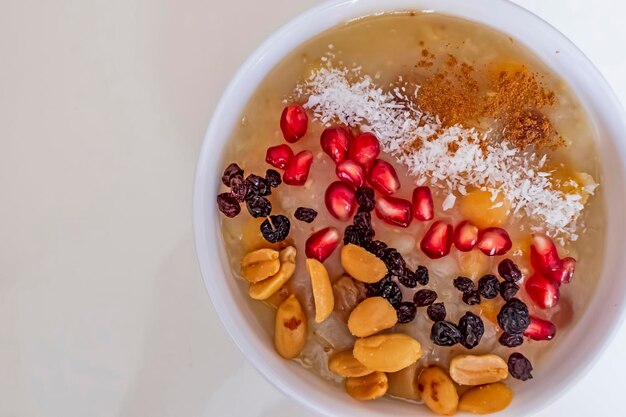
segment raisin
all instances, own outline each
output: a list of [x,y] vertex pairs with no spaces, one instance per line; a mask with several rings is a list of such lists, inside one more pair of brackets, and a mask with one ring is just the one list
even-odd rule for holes
[[481,300],[480,293],[477,289],[472,289],[472,290],[465,292],[462,297],[463,302],[469,305],[475,305],[480,304]]
[[514,348],[512,347],[517,347],[522,345],[523,343],[523,336],[520,334],[511,334],[504,332],[499,338],[499,343],[504,346]]
[[418,266],[417,271],[416,269],[415,276],[416,280],[419,284],[423,286],[428,284],[429,282],[429,274],[428,269],[424,266]]
[[467,349],[472,349],[478,345],[484,333],[484,325],[482,320],[476,315],[468,311],[460,320],[458,326],[462,336],[460,343]]
[[502,307],[497,317],[499,326],[506,332],[512,334],[522,334],[527,329],[530,324],[530,320],[528,308],[522,301],[516,298],[512,298]]
[[437,299],[437,294],[435,291],[427,289],[423,289],[418,291],[414,294],[414,298],[413,300],[417,307],[422,307],[430,305]]
[[271,188],[277,188],[282,182],[281,176],[279,172],[273,169],[267,169],[265,178],[268,184]]
[[398,323],[408,323],[414,320],[416,315],[417,309],[414,303],[410,302],[402,302],[397,306],[396,310],[398,319]]
[[253,196],[248,198],[246,204],[249,212],[253,217],[257,218],[262,217],[266,217],[270,215],[272,208],[271,203],[265,197],[257,196]]
[[516,353],[511,354],[508,360],[508,366],[509,372],[511,376],[522,381],[534,378],[531,373],[533,368],[529,360],[525,356],[520,353],[514,352]]
[[446,312],[445,305],[442,303],[434,303],[427,307],[427,314],[429,318],[433,321],[441,321],[445,320],[446,316]]
[[446,321],[438,321],[433,324],[431,331],[431,339],[436,345],[443,346],[452,346],[460,342],[462,338],[462,334],[458,327],[454,324],[450,322]]
[[358,212],[354,217],[353,223],[357,228],[362,229],[368,229],[368,230],[372,229],[371,216],[372,215],[368,212]]
[[226,217],[232,218],[236,216],[240,213],[241,209],[239,202],[232,196],[228,193],[222,193],[217,196],[217,200],[218,208]]
[[354,225],[351,225],[347,226],[344,232],[344,239],[343,241],[344,245],[353,244],[358,245],[356,246],[361,246],[361,240],[359,235],[358,230]]
[[391,277],[388,275],[379,281],[375,283],[370,284],[366,284],[366,296],[368,297],[372,297],[381,296],[382,288],[382,286],[386,283],[391,281]]
[[402,293],[398,285],[395,282],[389,281],[382,284],[381,291],[380,295],[388,301],[394,306],[397,306],[402,300]]
[[290,222],[288,218],[282,215],[274,215],[263,221],[260,227],[263,236],[268,242],[273,243],[279,242],[285,240],[289,234],[290,228]]
[[313,222],[317,216],[317,211],[310,208],[300,207],[296,209],[294,216],[296,219],[304,222],[309,223]]
[[515,283],[510,281],[505,281],[501,283],[500,284],[500,294],[502,298],[506,301],[508,301],[516,295],[519,290],[520,287]]
[[406,275],[406,265],[405,261],[402,256],[397,250],[392,248],[385,249],[385,251],[382,259],[391,273],[397,276],[402,276]]
[[387,250],[387,246],[384,242],[376,240],[372,240],[374,241],[369,242],[366,249],[371,253],[375,255],[380,258],[384,255],[384,252],[386,248]]
[[235,163],[231,163],[225,170],[222,177],[222,181],[224,185],[229,186],[230,186],[230,182],[232,178],[236,176],[243,177],[244,171]]
[[493,275],[488,274],[479,279],[478,284],[478,288],[482,296],[487,299],[492,299],[497,297],[499,293],[500,283],[498,279]]
[[367,187],[359,187],[356,192],[356,199],[360,209],[370,212],[374,209],[375,204],[374,199],[374,189]]
[[231,195],[239,202],[243,202],[245,201],[248,189],[247,182],[240,176],[233,176],[230,181]]
[[356,233],[361,243],[361,246],[367,246],[372,239],[374,235],[374,230],[372,229],[365,229],[354,226],[356,229]]
[[257,196],[263,197],[271,194],[271,189],[266,179],[254,174],[250,174],[246,179],[247,184],[248,188],[247,199]]
[[503,279],[507,281],[514,282],[518,281],[522,278],[522,274],[518,266],[510,259],[505,259],[499,263],[498,268],[498,273]]
[[455,288],[464,293],[465,293],[476,288],[475,287],[474,282],[469,278],[460,276],[455,279],[454,278],[453,284]]
[[415,288],[417,285],[417,280],[414,273],[407,269],[407,271],[406,275],[398,277],[399,282],[405,287],[410,288]]

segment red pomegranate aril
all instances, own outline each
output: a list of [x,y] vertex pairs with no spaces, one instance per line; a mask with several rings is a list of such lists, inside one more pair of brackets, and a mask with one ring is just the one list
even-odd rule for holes
[[562,262],[558,254],[557,249],[552,240],[547,236],[540,234],[535,234],[532,238],[530,253],[531,263],[535,271],[546,272],[561,270]]
[[327,227],[312,234],[305,243],[305,251],[307,258],[314,258],[323,263],[334,251],[338,245],[341,237],[339,231],[333,227]]
[[360,165],[353,161],[349,160],[345,160],[337,165],[336,170],[336,174],[338,178],[347,183],[352,185],[357,188],[363,186],[365,181],[365,174],[363,169]]
[[302,151],[290,158],[287,162],[283,176],[283,182],[289,185],[302,185],[306,182],[313,160],[313,154],[309,151]]
[[346,128],[339,126],[335,126],[324,129],[320,139],[321,146],[324,152],[329,155],[334,162],[338,164],[346,160],[351,141],[353,137],[351,132]]
[[430,189],[425,186],[421,186],[423,187],[418,187],[414,190],[412,199],[413,209],[413,216],[416,220],[423,221],[429,221],[433,219],[434,215],[434,208],[432,196]]
[[266,154],[266,162],[271,165],[279,169],[284,169],[290,159],[294,156],[293,152],[289,146],[285,144],[281,144],[273,147],[268,148]]
[[461,251],[466,252],[471,251],[475,246],[478,240],[478,234],[479,230],[477,226],[472,223],[468,221],[464,221],[457,225],[454,232],[454,244],[457,249]]
[[396,172],[393,166],[387,162],[379,159],[376,159],[373,163],[369,171],[368,178],[369,184],[383,195],[388,195],[392,194],[400,188],[400,183]]
[[524,331],[524,336],[528,337],[533,340],[538,341],[548,341],[553,339],[556,334],[556,326],[550,321],[539,318],[530,315],[530,324],[528,328]]
[[407,228],[410,224],[412,219],[412,210],[411,203],[407,200],[386,196],[385,197],[381,197],[375,200],[375,211],[378,217],[389,224]]
[[536,306],[542,309],[548,309],[554,307],[558,302],[560,296],[559,283],[539,273],[536,273],[527,279],[525,284],[526,292]]
[[352,186],[340,181],[330,184],[325,193],[325,201],[327,209],[332,216],[340,220],[348,220],[353,216],[357,208],[355,190]]
[[561,266],[558,270],[547,273],[552,279],[561,284],[568,284],[573,276],[575,271],[576,263],[576,259],[569,257],[567,257],[561,260]]
[[284,108],[284,109],[281,115],[280,126],[284,139],[291,143],[295,143],[306,134],[308,126],[308,117],[303,107],[298,104],[293,104]]
[[420,248],[427,256],[433,259],[441,258],[449,254],[451,249],[453,238],[453,227],[450,225],[440,221],[436,221],[430,227],[420,242]]
[[496,227],[491,227],[480,231],[478,237],[477,247],[487,256],[496,256],[503,255],[509,251],[512,246],[512,242],[506,230]]
[[366,132],[358,135],[351,141],[349,149],[349,158],[354,161],[362,165],[366,169],[368,169],[376,159],[380,153],[380,147],[378,139],[372,133]]

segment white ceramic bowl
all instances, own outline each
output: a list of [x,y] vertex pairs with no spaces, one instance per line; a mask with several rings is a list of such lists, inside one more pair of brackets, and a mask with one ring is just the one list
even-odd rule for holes
[[220,231],[215,201],[220,181],[223,149],[247,101],[257,86],[274,65],[300,44],[319,33],[349,19],[380,12],[399,10],[430,10],[479,22],[504,32],[526,45],[569,84],[586,108],[599,134],[598,146],[603,170],[601,182],[606,197],[607,235],[604,259],[599,285],[589,307],[576,325],[554,347],[535,372],[535,379],[516,388],[514,403],[502,414],[509,416],[528,415],[546,405],[569,388],[590,368],[609,342],[623,315],[626,290],[626,258],[624,254],[626,230],[626,218],[623,214],[626,186],[626,141],[626,118],[617,99],[597,69],[568,39],[544,21],[518,6],[503,0],[346,0],[327,2],[304,13],[277,31],[256,50],[240,69],[228,87],[217,107],[205,137],[197,168],[194,199],[194,223],[197,252],[204,280],[214,305],[225,327],[248,360],[269,380],[287,395],[323,415],[334,416],[404,416],[431,415],[427,409],[397,401],[383,400],[365,404],[354,401],[341,390],[329,384],[293,362],[283,360],[275,353],[271,335],[262,329],[252,311],[250,300],[236,286],[227,262]]

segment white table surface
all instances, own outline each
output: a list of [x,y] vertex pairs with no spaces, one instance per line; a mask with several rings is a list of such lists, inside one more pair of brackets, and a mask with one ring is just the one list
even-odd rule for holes
[[[0,417],[220,416],[271,417],[312,416],[265,381],[235,348],[218,321],[202,283],[194,254],[191,220],[191,189],[196,159],[210,114],[232,73],[263,38],[294,15],[317,2],[313,0],[220,1],[216,0],[0,0]],[[626,2],[619,0],[518,0],[562,30],[590,56],[626,103]],[[540,414],[544,416],[622,416],[623,382],[626,372],[626,328],[622,331],[595,368],[571,391]]]

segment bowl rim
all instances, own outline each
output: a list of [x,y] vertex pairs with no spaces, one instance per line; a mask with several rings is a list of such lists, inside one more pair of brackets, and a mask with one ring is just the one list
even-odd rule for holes
[[[205,255],[209,253],[219,253],[224,260],[225,253],[220,237],[216,235],[208,241],[205,230],[217,233],[216,225],[217,221],[216,210],[206,206],[203,195],[206,191],[206,179],[217,176],[207,171],[216,169],[205,162],[216,152],[212,138],[225,113],[229,110],[226,106],[227,98],[234,94],[247,75],[254,73],[256,67],[265,63],[268,53],[281,43],[282,57],[277,58],[276,63],[294,49],[323,30],[299,40],[290,46],[283,39],[299,31],[302,25],[306,26],[313,17],[343,9],[346,15],[338,21],[348,21],[368,14],[356,13],[349,17],[349,8],[354,5],[373,4],[377,0],[329,0],[304,11],[275,31],[264,41],[255,50],[241,66],[224,91],[214,111],[203,141],[196,170],[193,200],[193,224],[197,257],[206,289],[223,326],[248,361],[270,382],[286,395],[313,411],[323,415],[338,415],[333,402],[315,402],[313,396],[308,396],[301,390],[283,381],[258,352],[253,339],[239,324],[248,324],[241,314],[234,314],[222,297],[223,291],[213,277],[216,272],[225,279],[230,272],[210,261]],[[622,120],[618,121],[626,132],[626,115],[619,100],[602,74],[580,49],[556,28],[540,17],[519,5],[507,0],[473,0],[477,4],[489,3],[544,27],[563,45],[568,47],[597,84],[597,94],[610,102],[606,105]],[[596,345],[597,349],[590,357],[588,362],[577,367],[572,374],[572,378],[560,384],[546,400],[537,402],[531,407],[527,407],[524,411],[533,413],[555,401],[573,386],[581,377],[589,372],[615,337],[624,320],[626,304],[622,302],[604,334],[604,339]],[[442,3],[456,4],[460,0],[391,0],[378,6],[382,13],[408,9],[398,4],[414,3],[411,9],[432,12],[443,9]],[[626,154],[626,144],[614,142],[623,158]],[[468,20],[477,21],[473,16],[457,16]],[[425,8],[417,4],[431,4],[433,8]],[[215,178],[216,185],[220,178]]]

